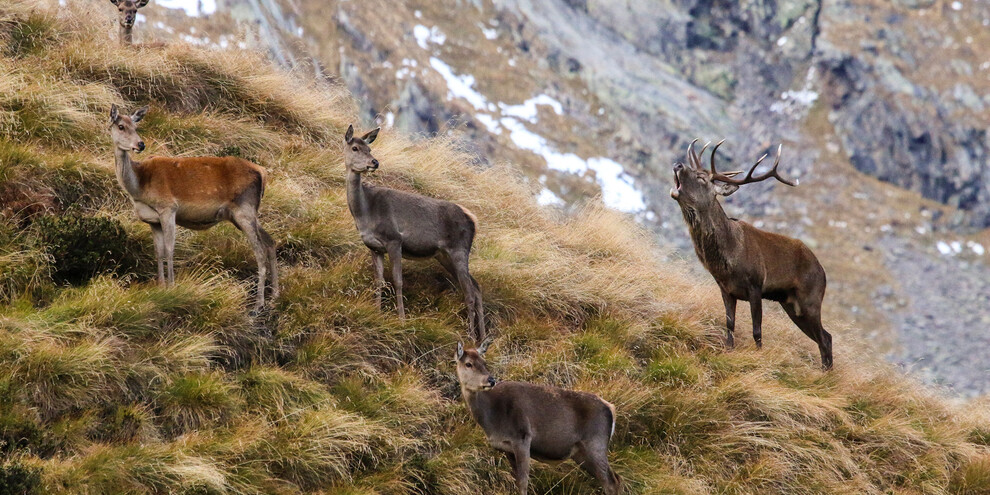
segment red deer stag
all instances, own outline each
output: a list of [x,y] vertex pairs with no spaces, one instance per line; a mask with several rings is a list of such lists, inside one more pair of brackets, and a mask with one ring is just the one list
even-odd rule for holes
[[110,114],[110,133],[115,149],[116,175],[121,186],[132,199],[136,216],[151,226],[158,265],[157,270],[159,283],[166,284],[163,263],[168,262],[167,284],[174,284],[173,259],[177,225],[194,230],[204,230],[224,220],[229,221],[246,234],[256,257],[259,271],[256,306],[257,311],[264,307],[266,274],[271,276],[272,298],[277,298],[279,290],[274,241],[258,222],[258,210],[266,184],[266,171],[262,167],[237,157],[151,157],[141,162],[131,161],[130,152],[143,152],[145,144],[137,132],[137,125],[148,111],[148,107],[143,107],[130,116],[120,114],[117,106],[113,104]]
[[375,141],[380,130],[376,128],[361,137],[355,137],[353,126],[349,126],[344,137],[346,145],[344,158],[347,175],[347,195],[348,205],[364,244],[371,250],[376,287],[376,304],[381,308],[381,293],[384,283],[384,254],[388,254],[392,267],[392,276],[399,318],[406,318],[402,293],[402,258],[422,258],[435,257],[456,280],[465,296],[470,331],[481,341],[486,337],[481,288],[469,272],[469,257],[477,226],[477,219],[468,209],[453,203],[383,187],[377,187],[362,183],[362,174],[377,170],[380,162],[372,156],[369,145]]
[[821,325],[821,309],[826,287],[825,271],[811,250],[798,240],[757,229],[748,223],[727,217],[716,197],[731,195],[742,185],[772,178],[790,186],[797,185],[778,175],[781,146],[772,167],[768,172],[754,176],[754,172],[767,155],[760,158],[742,179],[734,178],[742,172],[719,173],[716,169],[715,154],[722,141],[711,151],[710,172],[704,169],[691,143],[688,148],[688,167],[679,162],[674,165],[675,188],[671,189],[671,197],[677,201],[688,226],[697,256],[719,285],[726,312],[727,343],[730,348],[734,345],[733,335],[737,300],[749,301],[752,316],[754,337],[757,347],[761,348],[762,299],[779,302],[792,321],[819,346],[823,368],[828,371],[833,365],[831,336]]
[[131,45],[133,40],[132,31],[137,15],[137,11],[148,4],[149,0],[110,0],[111,3],[118,7],[119,38],[122,45]]
[[619,476],[610,468],[608,460],[608,444],[615,428],[616,413],[613,405],[592,394],[521,382],[497,382],[487,369],[484,355],[490,341],[486,341],[477,349],[464,349],[460,342],[455,356],[457,374],[463,397],[474,418],[484,431],[491,446],[505,453],[512,467],[519,493],[523,495],[527,493],[531,458],[548,462],[571,459],[600,482],[608,495],[620,493],[621,482]]

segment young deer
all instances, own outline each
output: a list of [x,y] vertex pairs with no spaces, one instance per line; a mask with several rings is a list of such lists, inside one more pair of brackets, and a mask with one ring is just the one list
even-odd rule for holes
[[608,444],[615,428],[616,413],[613,405],[592,394],[520,382],[497,382],[487,369],[484,355],[490,341],[486,341],[477,349],[464,349],[460,342],[455,356],[457,374],[463,397],[477,423],[482,427],[491,446],[505,453],[512,467],[519,493],[526,495],[531,458],[547,462],[571,459],[600,482],[608,495],[618,494],[621,486],[620,478],[608,465]]
[[119,36],[121,45],[129,45],[133,43],[132,31],[136,18],[138,9],[142,8],[148,4],[149,0],[110,0],[111,3],[118,7]]
[[365,245],[371,250],[376,287],[375,303],[381,308],[381,293],[384,283],[384,254],[388,254],[392,267],[392,275],[399,318],[405,318],[404,304],[402,294],[402,258],[422,258],[435,257],[456,280],[465,296],[470,331],[481,341],[486,337],[481,288],[469,272],[469,257],[477,226],[476,217],[467,209],[454,203],[396,190],[362,184],[362,174],[376,170],[380,162],[372,156],[369,145],[375,141],[380,129],[376,129],[359,138],[354,136],[353,126],[349,126],[343,138],[346,144],[344,160],[347,173],[347,194],[348,206]]
[[799,240],[760,230],[745,222],[727,217],[716,197],[731,195],[742,185],[772,178],[790,186],[797,185],[778,175],[781,146],[771,170],[755,177],[754,172],[766,155],[760,158],[742,180],[734,178],[739,172],[718,173],[715,164],[715,153],[721,142],[711,152],[710,171],[704,170],[691,142],[688,148],[688,167],[679,162],[674,165],[675,188],[671,189],[671,197],[677,201],[688,226],[697,256],[719,285],[726,312],[728,347],[734,347],[733,335],[737,300],[749,301],[751,310],[754,340],[761,348],[762,299],[779,302],[792,321],[818,345],[824,370],[832,369],[832,336],[822,327],[821,309],[826,287],[825,271],[811,250]]
[[113,105],[110,112],[110,132],[115,148],[116,175],[121,186],[131,198],[138,218],[151,226],[155,246],[159,283],[166,284],[163,263],[168,262],[167,284],[174,284],[173,259],[177,225],[194,230],[204,230],[224,220],[229,221],[245,233],[257,259],[259,273],[256,306],[259,310],[264,306],[266,277],[270,274],[273,298],[277,298],[279,290],[274,241],[258,222],[258,210],[266,184],[266,170],[257,165],[237,157],[197,157],[179,158],[153,157],[141,162],[131,161],[130,151],[142,152],[146,146],[135,129],[148,110],[147,105],[130,116],[120,115],[117,105]]

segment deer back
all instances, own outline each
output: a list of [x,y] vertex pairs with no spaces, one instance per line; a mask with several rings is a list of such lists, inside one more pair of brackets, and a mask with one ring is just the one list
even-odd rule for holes
[[152,157],[141,162],[134,168],[145,196],[144,200],[175,201],[188,204],[200,203],[209,204],[223,204],[239,200],[241,195],[253,187],[259,201],[268,178],[265,169],[249,161],[235,157]]
[[532,433],[531,450],[534,457],[547,460],[563,460],[570,456],[575,445],[583,440],[596,437],[606,440],[610,437],[614,427],[614,409],[606,402],[592,394],[520,382],[501,382],[490,390],[474,394],[471,405],[472,413],[490,439],[511,438],[520,430]]
[[451,202],[384,187],[364,186],[368,202],[368,221],[357,220],[363,235],[366,228],[376,237],[384,239],[401,239],[404,253],[414,256],[431,256],[439,249],[462,247],[470,248],[476,229],[475,219],[465,209]]

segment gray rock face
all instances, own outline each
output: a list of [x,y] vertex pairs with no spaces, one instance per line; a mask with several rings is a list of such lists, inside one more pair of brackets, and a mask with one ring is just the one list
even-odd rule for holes
[[[831,104],[830,118],[853,165],[863,172],[904,188],[920,192],[925,197],[969,212],[971,225],[982,227],[990,226],[990,179],[987,168],[988,146],[986,127],[958,118],[942,99],[903,77],[889,62],[879,61],[871,66],[862,60],[835,50],[822,50],[816,60],[824,76],[824,89]],[[898,94],[910,97],[899,99]],[[925,106],[919,109],[918,100]],[[968,93],[962,90],[964,100]]]

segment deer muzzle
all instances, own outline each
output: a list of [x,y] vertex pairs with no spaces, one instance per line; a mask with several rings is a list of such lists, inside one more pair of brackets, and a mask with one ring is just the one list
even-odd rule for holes
[[678,162],[674,165],[673,169],[674,173],[675,187],[671,189],[670,194],[672,198],[676,200],[679,198],[681,185],[679,178],[679,173],[684,169],[684,165]]

